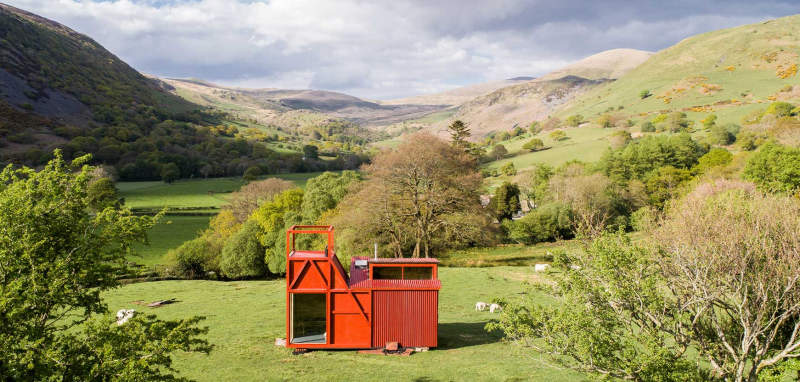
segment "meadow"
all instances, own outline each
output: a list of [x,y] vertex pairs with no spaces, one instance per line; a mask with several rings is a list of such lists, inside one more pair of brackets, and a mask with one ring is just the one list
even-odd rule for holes
[[[484,325],[496,315],[486,312],[475,312],[475,301],[490,301],[495,298],[513,299],[531,296],[546,303],[549,297],[528,290],[527,283],[540,281],[543,276],[533,272],[532,266],[500,266],[487,268],[440,268],[439,276],[442,281],[439,308],[439,348],[405,357],[364,355],[351,351],[316,351],[301,355],[292,355],[289,349],[274,346],[275,337],[285,338],[285,283],[283,279],[256,281],[223,282],[213,281],[165,281],[131,284],[105,293],[104,298],[111,311],[130,307],[168,320],[198,315],[207,317],[203,324],[209,327],[208,340],[216,346],[210,355],[194,354],[178,354],[173,366],[185,377],[203,381],[279,380],[347,381],[354,380],[412,381],[487,380],[519,380],[578,381],[587,377],[565,368],[546,356],[519,345],[501,342],[499,337],[484,330]],[[137,305],[133,301],[153,301],[174,298],[179,302],[157,308],[148,308]]]
[[[138,182],[118,182],[116,185],[125,201],[125,206],[139,212],[150,213],[166,208],[168,212],[149,233],[149,245],[138,245],[134,248],[135,254],[128,259],[133,262],[149,267],[163,263],[163,257],[168,251],[197,236],[198,233],[208,227],[209,220],[223,206],[227,204],[229,195],[245,184],[240,178],[213,178],[211,179],[181,180],[170,184],[158,181]],[[279,178],[294,182],[298,187],[304,187],[308,179],[320,175],[316,173],[297,173],[274,175]]]

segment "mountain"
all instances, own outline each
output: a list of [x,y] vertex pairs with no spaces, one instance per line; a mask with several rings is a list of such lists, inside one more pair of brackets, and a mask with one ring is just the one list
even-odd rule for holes
[[590,90],[556,112],[561,118],[578,113],[591,121],[605,113],[613,114],[618,120],[632,119],[636,122],[652,120],[662,114],[676,111],[686,112],[690,120],[698,121],[713,113],[718,116],[718,123],[745,123],[748,116],[766,108],[767,104],[777,100],[794,102],[800,99],[800,87],[796,85],[800,48],[800,14],[763,22],[710,32],[691,37],[653,55],[645,62],[614,81]]
[[593,80],[610,79],[615,79],[619,78],[648,60],[654,54],[651,52],[633,49],[612,49],[589,56],[565,67],[549,73],[541,77],[542,80],[548,80],[557,79],[568,76],[575,76]]
[[386,104],[368,101],[352,96],[336,92],[320,90],[254,89],[232,88],[195,80],[175,79],[161,79],[176,89],[175,93],[193,102],[204,105],[236,112],[243,116],[256,119],[263,123],[287,128],[301,123],[296,116],[317,116],[312,120],[327,119],[342,119],[366,127],[380,126],[420,117],[443,108],[439,105],[405,104]]
[[475,137],[480,137],[496,131],[508,130],[516,126],[526,126],[533,121],[546,118],[563,105],[570,103],[572,99],[600,85],[611,81],[647,60],[651,53],[632,49],[616,49],[596,54],[536,79],[505,87],[475,98],[461,105],[450,118],[433,124],[431,128],[436,131],[443,131],[444,127],[453,120],[460,119],[469,125]]
[[475,98],[492,92],[501,88],[526,82],[534,79],[534,77],[521,76],[504,80],[494,81],[466,86],[438,93],[421,95],[399,99],[381,101],[380,103],[386,105],[434,105],[457,106],[467,102]]
[[53,149],[61,148],[66,160],[90,153],[95,163],[114,167],[122,179],[172,179],[184,177],[241,175],[247,168],[254,167],[263,172],[323,170],[357,166],[360,161],[340,157],[335,160],[304,160],[299,152],[303,142],[299,137],[273,137],[283,143],[279,154],[269,146],[270,137],[262,136],[253,140],[238,128],[249,131],[251,126],[212,110],[206,110],[171,93],[175,89],[164,82],[145,77],[90,38],[53,21],[4,4],[0,4],[0,162],[40,166],[51,157]]

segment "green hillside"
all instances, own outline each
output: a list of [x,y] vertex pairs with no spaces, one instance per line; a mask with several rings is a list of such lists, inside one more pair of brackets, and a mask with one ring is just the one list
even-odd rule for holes
[[[741,123],[741,118],[754,110],[765,108],[767,103],[777,100],[791,100],[800,98],[800,93],[794,90],[800,46],[800,16],[791,16],[774,20],[701,34],[687,39],[654,55],[648,60],[616,81],[597,87],[576,98],[556,114],[561,117],[579,114],[592,121],[606,112],[620,119],[640,121],[651,118],[658,114],[676,111],[686,112],[691,120],[699,120],[711,113],[717,114],[719,123]],[[652,95],[642,99],[642,91],[649,91]]]
[[240,176],[249,169],[256,174],[334,170],[357,167],[363,159],[350,153],[328,155],[329,160],[303,158],[302,143],[270,143],[263,131],[257,137],[249,132],[253,128],[223,111],[206,109],[172,94],[170,85],[144,76],[91,39],[58,23],[7,5],[0,4],[0,134],[0,164],[12,163],[36,166],[46,163],[56,148],[62,149],[66,160],[92,153],[93,164],[113,167],[122,180],[173,180],[181,178]]

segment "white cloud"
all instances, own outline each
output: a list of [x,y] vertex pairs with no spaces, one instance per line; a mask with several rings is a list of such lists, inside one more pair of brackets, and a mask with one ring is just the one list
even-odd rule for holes
[[[223,0],[168,1],[30,0],[10,0],[10,4],[58,21],[93,38],[134,67],[144,72],[171,77],[196,77],[223,84],[253,87],[313,87],[341,91],[368,98],[388,98],[438,91],[466,84],[523,75],[540,75],[587,55],[607,49],[623,47],[658,50],[694,33],[764,19],[767,15],[757,9],[771,9],[777,12],[791,8],[776,6],[751,8],[733,5],[699,7],[693,2],[666,8],[660,3],[643,2],[596,5],[575,0],[564,0],[560,2],[508,0],[490,2],[449,0],[436,1],[406,0],[367,1],[359,0],[318,1],[308,0],[273,0],[266,2]],[[719,10],[742,9],[729,15]],[[662,16],[659,21],[650,20],[656,13]]]

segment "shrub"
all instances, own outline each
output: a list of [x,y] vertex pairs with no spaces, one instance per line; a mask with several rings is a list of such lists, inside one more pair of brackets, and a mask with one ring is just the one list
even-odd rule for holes
[[540,207],[532,211],[522,218],[515,221],[508,221],[504,222],[503,226],[506,230],[509,238],[514,241],[523,244],[529,245],[541,242],[562,239],[567,239],[572,237],[572,214],[569,208],[561,204],[556,203],[552,203]]
[[647,121],[643,121],[641,125],[641,132],[654,132],[656,131],[655,124],[654,126],[653,122]]
[[640,99],[645,99],[653,95],[652,94],[649,90],[641,90],[639,94]]
[[167,253],[167,257],[175,260],[175,267],[174,272],[178,275],[189,278],[203,278],[207,276],[207,273],[218,270],[218,254],[215,246],[211,243],[207,237],[202,236],[186,242],[185,242],[175,249],[171,250]]
[[732,161],[733,155],[728,150],[721,148],[714,148],[698,159],[698,164],[693,169],[695,172],[702,173],[713,167],[726,165]]
[[562,130],[556,130],[552,132],[549,135],[550,138],[556,141],[559,141],[567,139],[567,134]]
[[783,146],[772,143],[768,143],[761,147],[747,162],[744,169],[744,178],[752,181],[758,185],[762,190],[782,192],[795,191],[800,187],[800,149]]
[[604,114],[599,117],[597,122],[599,126],[605,128],[609,128],[613,126],[612,116],[608,114]]
[[243,224],[235,234],[229,238],[222,251],[220,263],[220,270],[224,276],[234,279],[253,277],[260,277],[266,274],[267,268],[264,259],[264,248],[259,241],[260,227],[255,221],[249,220]]
[[245,171],[243,175],[243,180],[246,181],[252,181],[257,179],[260,174],[261,176],[261,169],[257,166],[249,166]]
[[489,154],[490,157],[495,160],[499,160],[505,157],[508,153],[507,149],[501,144],[497,144],[499,145],[494,146],[490,153]]
[[579,114],[575,114],[577,115],[572,115],[567,118],[566,120],[566,124],[571,127],[578,127],[583,121],[583,116]]
[[792,112],[795,107],[791,104],[786,102],[772,102],[766,110],[764,114],[774,115],[778,117],[782,117],[791,116]]
[[724,145],[728,145],[734,142],[736,138],[734,134],[724,127],[722,126],[714,125],[710,127],[710,132],[708,138],[709,144]]
[[534,151],[538,151],[543,149],[544,148],[544,144],[542,140],[538,138],[534,138],[525,143],[522,148],[533,152]]
[[513,162],[508,162],[508,163],[501,167],[500,171],[505,175],[510,176],[515,176],[517,172]]

